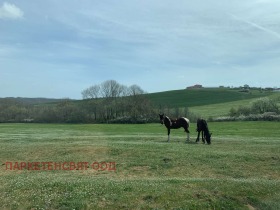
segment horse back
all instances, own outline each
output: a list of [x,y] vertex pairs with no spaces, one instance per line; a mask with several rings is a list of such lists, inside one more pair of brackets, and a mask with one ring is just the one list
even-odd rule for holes
[[208,130],[208,126],[206,120],[202,119],[198,119],[197,122],[197,131],[203,131]]
[[189,119],[182,117],[177,120],[180,122],[180,123],[182,127],[187,127],[188,128],[190,124],[190,123]]

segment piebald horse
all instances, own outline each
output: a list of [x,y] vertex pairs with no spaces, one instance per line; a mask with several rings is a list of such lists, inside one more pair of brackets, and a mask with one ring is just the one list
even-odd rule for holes
[[167,116],[163,114],[159,114],[161,124],[164,124],[166,126],[168,133],[168,143],[170,140],[170,129],[177,129],[183,127],[185,131],[187,134],[187,141],[189,141],[189,133],[190,133],[188,129],[190,125],[190,123],[189,119],[183,117],[176,119],[171,119]]

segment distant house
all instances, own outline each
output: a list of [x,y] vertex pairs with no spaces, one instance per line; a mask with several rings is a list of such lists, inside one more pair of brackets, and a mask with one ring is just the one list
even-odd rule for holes
[[203,88],[203,86],[199,84],[198,84],[191,86],[187,87],[187,89],[198,89]]
[[267,91],[273,91],[274,89],[275,88],[267,87],[264,89]]
[[243,92],[248,93],[250,92],[250,86],[246,84],[242,87],[241,85],[239,92]]

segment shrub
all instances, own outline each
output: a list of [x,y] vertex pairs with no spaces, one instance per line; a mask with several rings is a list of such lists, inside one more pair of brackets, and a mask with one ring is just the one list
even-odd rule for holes
[[279,113],[279,108],[276,102],[276,101],[273,100],[266,97],[265,98],[261,98],[256,100],[252,102],[251,109],[251,113],[256,114],[262,114],[268,112],[274,112]]
[[247,116],[242,115],[238,116],[225,116],[214,118],[213,121],[218,122],[235,121],[280,121],[280,115],[276,113],[272,112],[265,112],[267,113],[259,114],[251,114]]
[[232,108],[230,109],[229,113],[229,117],[220,117],[213,120],[216,121],[236,121],[234,120],[242,121],[246,120],[247,121],[251,120],[252,121],[264,120],[267,121],[279,121],[280,111],[278,104],[277,106],[277,101],[266,97],[255,100],[255,101],[252,102],[250,107],[243,106],[239,106],[238,109]]

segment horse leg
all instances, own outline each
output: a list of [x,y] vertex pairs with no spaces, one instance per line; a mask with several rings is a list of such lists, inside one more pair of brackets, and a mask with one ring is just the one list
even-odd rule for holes
[[205,145],[205,135],[204,137],[205,133],[202,129],[202,140]]
[[189,137],[190,132],[189,132],[188,128],[185,128],[185,130],[187,134],[187,140],[185,141],[190,141],[190,135]]
[[201,131],[197,131],[198,133],[197,137],[196,142],[199,142],[200,134]]
[[168,141],[166,142],[170,142],[170,128],[168,128]]

